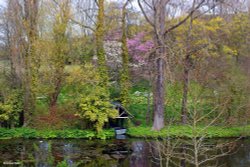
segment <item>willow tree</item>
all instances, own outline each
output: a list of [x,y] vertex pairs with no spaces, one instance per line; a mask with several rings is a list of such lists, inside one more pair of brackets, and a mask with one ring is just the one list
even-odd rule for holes
[[126,22],[126,15],[127,13],[126,8],[130,0],[127,0],[125,4],[123,5],[122,12],[122,41],[121,39],[122,45],[122,68],[120,72],[120,78],[121,76],[120,82],[121,90],[120,97],[121,101],[124,106],[127,106],[129,99],[128,94],[129,96],[129,85],[130,87],[129,78],[129,66],[128,68],[129,60],[129,56],[127,44],[127,39]]

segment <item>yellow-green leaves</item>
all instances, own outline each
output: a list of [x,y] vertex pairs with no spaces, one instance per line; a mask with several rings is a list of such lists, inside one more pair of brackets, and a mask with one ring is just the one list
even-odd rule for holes
[[0,121],[5,121],[9,120],[10,116],[13,111],[12,107],[11,106],[11,105],[0,103]]
[[95,86],[92,92],[91,92],[87,95],[83,95],[83,96],[80,101],[80,105],[81,109],[77,114],[77,115],[94,123],[95,128],[98,133],[101,132],[105,122],[108,122],[109,117],[110,118],[114,118],[118,115],[118,111],[113,108],[109,100],[108,94],[106,91],[106,90],[99,86]]
[[98,70],[90,64],[86,64],[83,66],[76,66],[66,67],[65,70],[68,76],[66,79],[67,85],[70,87],[72,95],[75,97],[75,102],[79,104],[80,108],[75,114],[80,117],[93,123],[95,128],[98,133],[102,131],[102,127],[106,121],[107,123],[109,118],[113,118],[117,116],[117,110],[114,110],[110,102],[109,93],[106,88],[100,85],[100,82],[102,82],[102,79],[100,75]]
[[18,117],[21,111],[23,111],[23,107],[22,94],[19,90],[13,90],[9,92],[9,94],[5,97],[4,98],[4,102],[0,102],[0,122],[3,121],[12,121],[12,123],[17,123],[18,119]]

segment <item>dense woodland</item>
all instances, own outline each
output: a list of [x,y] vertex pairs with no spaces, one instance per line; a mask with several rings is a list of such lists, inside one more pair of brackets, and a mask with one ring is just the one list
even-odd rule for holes
[[110,120],[118,115],[111,102],[118,101],[135,117],[127,122],[127,126],[148,126],[155,130],[160,130],[166,126],[184,124],[182,125],[217,126],[235,126],[248,125],[250,117],[250,21],[250,4],[243,0],[108,0],[0,0],[0,126],[8,128],[21,127],[28,127],[38,129],[94,129],[100,133]]

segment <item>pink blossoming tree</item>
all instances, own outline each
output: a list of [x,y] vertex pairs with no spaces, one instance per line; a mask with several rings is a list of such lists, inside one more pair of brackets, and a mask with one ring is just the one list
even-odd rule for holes
[[151,50],[154,46],[153,41],[149,40],[145,40],[145,34],[146,33],[143,32],[139,33],[132,38],[127,40],[129,54],[131,55],[133,61],[138,63],[142,63],[144,64],[146,63],[146,59],[145,54]]

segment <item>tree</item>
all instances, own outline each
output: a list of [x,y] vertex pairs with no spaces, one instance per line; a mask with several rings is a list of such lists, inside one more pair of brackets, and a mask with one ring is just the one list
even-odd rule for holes
[[39,0],[24,0],[24,27],[27,39],[27,42],[25,48],[24,62],[25,66],[25,78],[24,85],[25,89],[24,98],[24,108],[25,114],[24,121],[25,119],[25,124],[29,124],[32,117],[32,115],[35,109],[36,97],[35,91],[37,84],[37,77],[39,65],[39,62],[35,61],[37,60],[35,48],[35,43],[38,37],[37,23],[38,17],[38,6]]
[[96,27],[95,33],[96,47],[96,52],[98,60],[98,68],[100,75],[101,77],[102,75],[102,81],[100,86],[102,86],[106,88],[108,87],[108,82],[109,80],[107,67],[106,63],[104,45],[103,47],[104,39],[104,0],[98,0],[97,5],[98,3],[98,11]]
[[20,120],[21,124],[25,123],[25,125],[29,124],[33,113],[35,108],[36,95],[35,94],[37,79],[37,73],[39,65],[38,65],[35,48],[35,43],[37,39],[38,35],[37,27],[38,13],[38,0],[26,0],[22,1],[10,1],[7,3],[6,22],[5,21],[6,28],[7,44],[10,58],[11,62],[11,73],[13,77],[13,80],[12,84],[13,88],[21,89],[22,87],[24,90],[24,113],[21,114],[21,118]]
[[100,75],[98,70],[93,66],[89,64],[87,64],[82,67],[73,68],[68,72],[69,74],[67,78],[67,82],[68,86],[72,88],[74,85],[74,89],[71,90],[75,98],[74,101],[79,107],[76,112],[76,116],[78,116],[84,120],[90,121],[94,126],[97,132],[100,133],[105,123],[108,122],[109,118],[114,118],[118,115],[118,111],[115,109],[113,107],[109,100],[109,95],[104,87],[100,86],[100,82],[102,82],[102,79]]
[[128,104],[129,86],[130,88],[129,77],[129,56],[127,43],[126,18],[126,8],[130,0],[127,0],[123,6],[122,11],[122,40],[121,38],[122,44],[122,67],[120,76],[121,80],[120,78],[121,91],[120,95],[121,101],[124,106],[127,106]]
[[[186,41],[186,50],[185,55],[186,53],[184,60],[184,64],[183,81],[183,96],[182,101],[181,116],[181,120],[182,124],[186,124],[187,122],[187,104],[189,80],[190,78],[189,74],[192,67],[192,61],[191,59],[192,53],[190,53],[191,48],[192,36],[193,18],[193,14],[191,14],[190,18],[190,22],[187,34]],[[192,11],[193,10],[195,3],[195,1],[193,1],[192,7]]]
[[99,86],[95,86],[94,88],[94,92],[93,89],[87,96],[83,96],[80,101],[80,110],[76,115],[80,116],[82,118],[87,119],[95,124],[94,125],[94,126],[97,132],[99,133],[101,132],[105,122],[108,122],[108,119],[111,118],[115,118],[118,114],[116,109],[112,108],[112,104],[107,100],[104,100],[108,98],[106,92],[105,88]]
[[150,40],[146,39],[147,35],[145,32],[139,32],[139,33],[128,39],[127,42],[129,55],[131,56],[132,60],[133,63],[138,64],[147,64],[147,53],[148,53],[154,48],[154,44],[152,40]]
[[53,56],[51,64],[53,67],[53,71],[51,71],[52,75],[52,84],[53,89],[49,95],[49,106],[50,114],[54,114],[56,112],[56,108],[57,100],[63,85],[63,80],[65,75],[64,72],[66,57],[66,56],[68,52],[67,39],[66,32],[69,20],[70,12],[70,0],[63,0],[57,4],[59,8],[59,11],[55,17],[55,21],[53,29],[54,42],[55,42],[53,50]]
[[168,2],[169,1],[164,0],[160,0],[153,3],[151,4],[154,6],[151,6],[153,10],[153,21],[149,20],[148,16],[145,12],[143,8],[140,0],[138,0],[138,2],[143,13],[148,22],[151,24],[154,30],[154,44],[156,48],[154,57],[155,57],[154,61],[155,61],[153,69],[154,69],[154,75],[153,94],[153,98],[154,116],[154,120],[152,129],[155,130],[159,130],[163,128],[164,126],[164,114],[165,92],[165,67],[166,63],[163,57],[164,57],[166,53],[165,42],[164,44],[165,26],[165,17],[166,11],[165,7]]
[[[26,42],[23,37],[24,32],[25,33],[22,20],[23,19],[23,15],[21,5],[16,1],[9,1],[7,4],[6,9],[2,12],[3,20],[2,25],[4,37],[2,42],[4,42],[7,56],[10,61],[10,75],[9,77],[4,79],[4,82],[6,82],[5,89],[1,90],[1,94],[2,93],[7,90],[9,91],[18,92],[16,91],[22,92],[23,90],[25,78],[24,77],[24,62],[23,58],[25,54],[25,48]],[[24,112],[23,108],[20,110],[18,110],[19,117],[19,121],[18,125],[23,127],[24,121]],[[23,102],[23,99],[19,97],[20,102]]]
[[[166,42],[170,39],[169,34],[174,30],[183,24],[199,9],[206,4],[209,4],[209,1],[204,0],[198,1],[194,1],[195,5],[191,8],[187,10],[186,16],[178,18],[176,22],[170,23],[166,28],[166,18],[172,19],[176,18],[174,13],[172,13],[174,5],[170,4],[175,2],[167,0],[160,0],[148,2],[144,0],[138,0],[138,3],[143,14],[148,23],[150,24],[153,29],[154,38],[154,43],[155,47],[153,53],[153,61],[154,61],[152,69],[154,70],[153,96],[154,116],[154,121],[152,129],[155,130],[161,130],[164,126],[164,119],[165,87],[165,70],[169,68],[169,63],[167,59],[170,49],[168,48]],[[196,17],[196,18],[201,15],[199,13]],[[212,8],[208,5],[209,10]],[[180,7],[179,4],[175,6]],[[168,17],[165,16],[169,13]],[[183,5],[186,6],[185,2]]]
[[22,19],[22,15],[20,7],[17,2],[13,1],[9,1],[7,5],[5,13],[2,14],[3,17],[4,31],[3,33],[6,34],[5,41],[5,46],[7,46],[7,53],[9,54],[9,58],[11,63],[11,69],[12,81],[13,81],[11,85],[14,87],[21,89],[21,88],[23,84],[23,77],[22,70],[21,70],[23,66],[22,57],[24,51],[23,48],[24,42],[22,38],[23,31],[22,28],[22,22],[18,19]]

